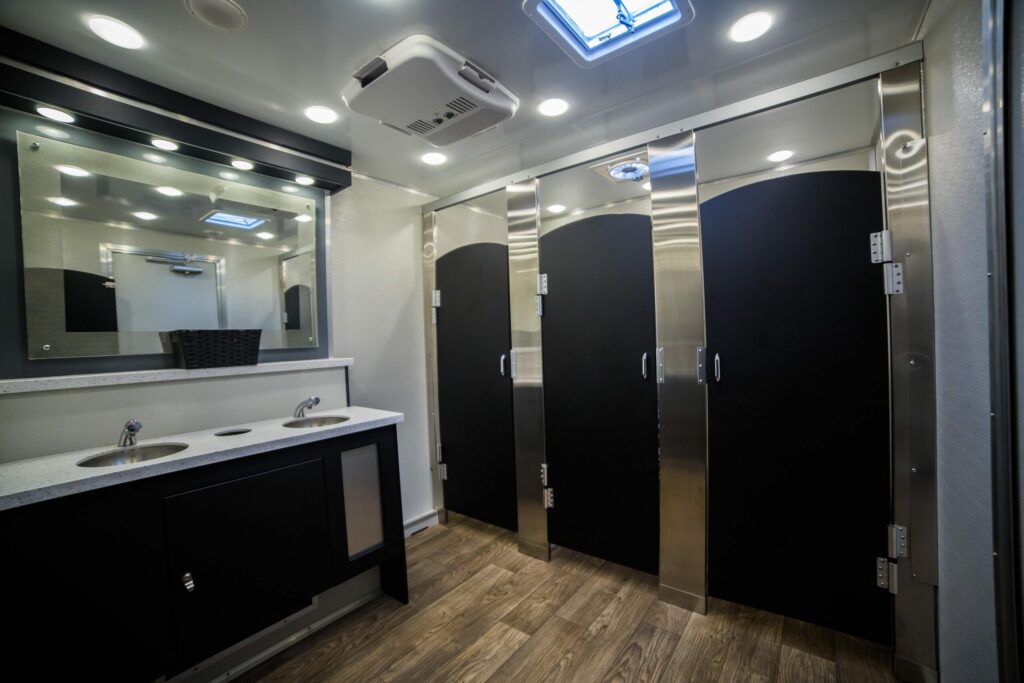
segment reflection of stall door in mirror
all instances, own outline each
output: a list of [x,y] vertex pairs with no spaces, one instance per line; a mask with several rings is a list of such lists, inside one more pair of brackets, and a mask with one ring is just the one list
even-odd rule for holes
[[283,257],[281,261],[282,286],[284,293],[283,321],[284,328],[288,330],[302,330],[311,328],[311,319],[313,276],[313,253],[304,253],[293,256]]
[[216,265],[208,262],[195,262],[195,266],[201,268],[202,272],[188,275],[172,272],[170,264],[147,261],[146,255],[114,252],[112,256],[115,285],[118,326],[120,331],[165,331],[179,329],[219,329]]

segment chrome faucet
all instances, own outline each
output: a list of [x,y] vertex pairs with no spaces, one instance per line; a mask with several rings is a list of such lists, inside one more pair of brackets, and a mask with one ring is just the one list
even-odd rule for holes
[[305,417],[305,412],[307,409],[311,409],[320,403],[320,398],[317,396],[312,396],[299,403],[294,412],[294,418],[301,418]]
[[132,419],[125,423],[118,442],[118,447],[122,448],[135,446],[137,435],[143,426],[140,420]]

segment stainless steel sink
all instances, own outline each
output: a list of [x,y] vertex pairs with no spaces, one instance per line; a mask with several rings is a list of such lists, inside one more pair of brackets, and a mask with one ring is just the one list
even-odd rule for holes
[[346,416],[316,416],[314,417],[309,417],[293,419],[284,423],[283,426],[290,428],[307,428],[327,426],[341,423],[350,419]]
[[187,444],[175,443],[164,443],[136,446],[130,446],[104,452],[88,458],[78,463],[78,466],[89,467],[103,467],[130,464],[165,457],[179,452],[187,448]]

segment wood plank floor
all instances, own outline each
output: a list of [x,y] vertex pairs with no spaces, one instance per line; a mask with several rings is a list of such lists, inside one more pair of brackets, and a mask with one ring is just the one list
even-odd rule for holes
[[656,577],[563,549],[556,549],[549,564],[517,553],[514,534],[453,514],[451,524],[432,527],[407,539],[411,603],[405,606],[382,596],[239,677],[246,682],[479,681],[699,681],[880,683],[891,681],[888,650],[875,644],[737,604],[711,600],[708,615],[698,615],[656,600]]

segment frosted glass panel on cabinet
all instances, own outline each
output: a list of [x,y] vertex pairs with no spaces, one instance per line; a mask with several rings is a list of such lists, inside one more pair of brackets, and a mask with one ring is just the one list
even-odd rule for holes
[[377,446],[372,444],[363,447],[343,452],[341,456],[346,528],[349,556],[352,557],[383,543],[383,530]]

